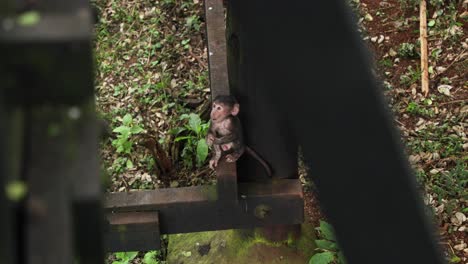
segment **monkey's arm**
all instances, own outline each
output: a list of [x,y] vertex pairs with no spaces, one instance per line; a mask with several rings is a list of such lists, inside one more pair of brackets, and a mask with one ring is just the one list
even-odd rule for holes
[[219,145],[229,143],[234,141],[237,140],[238,136],[233,133],[230,134],[225,136],[224,136],[216,138],[213,140],[213,144],[215,144]]
[[214,134],[215,133],[210,132],[212,131],[210,129],[207,134],[206,141],[208,146],[212,146],[214,142],[215,139],[216,141],[216,138]]

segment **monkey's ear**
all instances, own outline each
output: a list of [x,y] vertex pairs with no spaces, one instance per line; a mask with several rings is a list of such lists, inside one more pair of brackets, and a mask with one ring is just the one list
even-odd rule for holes
[[237,102],[232,108],[231,113],[234,117],[235,116],[239,113],[240,107],[240,106]]

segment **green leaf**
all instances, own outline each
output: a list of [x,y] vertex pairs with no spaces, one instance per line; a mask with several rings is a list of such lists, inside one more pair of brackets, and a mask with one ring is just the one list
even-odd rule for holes
[[315,240],[315,242],[318,248],[327,250],[331,250],[332,251],[337,249],[336,243],[333,242],[328,240]]
[[201,129],[201,120],[199,116],[193,113],[189,115],[189,126],[191,130],[198,134]]
[[179,119],[180,120],[188,119],[191,117],[187,114],[182,114]]
[[128,141],[125,141],[122,145],[125,152],[126,153],[130,153],[130,151],[132,147],[132,142]]
[[133,120],[131,115],[130,114],[126,114],[123,118],[123,120],[122,121],[125,126],[129,126],[132,122]]
[[40,21],[41,17],[39,12],[35,11],[31,11],[21,14],[17,19],[17,23],[22,26],[31,26],[36,24]]
[[145,254],[143,261],[144,264],[157,264],[159,263],[157,259],[156,258],[158,254],[158,252],[156,251],[150,251]]
[[208,146],[205,140],[206,139],[200,139],[197,144],[197,162],[200,167],[206,159],[208,155]]
[[333,228],[330,224],[326,222],[321,220],[319,229],[323,237],[328,240],[335,241],[336,241],[334,234],[334,232]]
[[137,134],[143,131],[144,131],[144,129],[137,125],[133,126],[131,129],[131,133],[133,134]]
[[436,21],[434,20],[430,20],[428,23],[428,27],[433,27],[435,25]]
[[128,169],[132,169],[134,167],[133,162],[129,159],[127,159],[126,166]]
[[138,254],[138,252],[120,252],[116,253],[116,258],[117,258],[122,262],[116,262],[119,263],[126,264],[128,263],[135,258]]
[[428,73],[431,74],[435,73],[434,72],[433,68],[431,65],[428,69]]
[[129,260],[133,260],[138,254],[137,250],[136,252],[127,252],[128,261]]
[[116,128],[113,131],[113,132],[123,134],[125,135],[130,134],[131,130],[131,128],[127,126],[120,126]]
[[191,136],[185,136],[181,137],[177,137],[174,141],[177,142],[183,140],[189,139],[193,137]]
[[309,264],[328,264],[332,263],[335,259],[335,255],[331,252],[321,252],[323,253],[318,253],[312,256],[313,257],[309,260]]
[[182,127],[178,127],[176,128],[170,129],[168,133],[172,135],[177,135],[182,132],[186,130],[186,128]]

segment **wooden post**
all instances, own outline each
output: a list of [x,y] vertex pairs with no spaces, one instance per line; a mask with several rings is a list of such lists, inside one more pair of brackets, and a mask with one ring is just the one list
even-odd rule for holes
[[420,31],[421,53],[421,77],[422,91],[424,94],[424,96],[427,96],[429,89],[428,62],[428,58],[427,35],[427,30],[426,7],[426,0],[421,0],[420,5]]
[[[226,24],[227,40],[227,59],[229,75],[230,92],[237,97],[240,103],[241,109],[239,116],[243,125],[245,142],[262,156],[271,166],[274,178],[298,178],[298,147],[289,128],[289,117],[279,110],[281,106],[274,104],[267,100],[269,94],[272,90],[283,88],[287,94],[289,85],[283,75],[272,75],[265,63],[280,53],[285,54],[283,50],[266,54],[265,50],[271,49],[258,43],[264,42],[268,37],[275,39],[279,37],[264,35],[264,27],[268,27],[268,21],[255,20],[256,12],[254,7],[258,1],[228,1]],[[238,177],[240,182],[261,181],[269,178],[260,164],[248,155],[243,155],[238,162]],[[288,234],[297,231],[300,226],[282,225],[264,227],[262,234],[267,240],[278,241],[287,238]]]

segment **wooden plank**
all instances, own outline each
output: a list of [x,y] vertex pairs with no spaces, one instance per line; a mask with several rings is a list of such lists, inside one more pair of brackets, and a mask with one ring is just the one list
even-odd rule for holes
[[121,213],[113,213],[107,215],[108,225],[105,230],[106,232],[106,249],[111,252],[141,251],[146,250],[155,250],[160,248],[159,218],[157,212],[125,212]]
[[[97,156],[98,150],[98,128],[93,109],[94,105],[90,107],[84,107],[78,110],[81,115],[76,124],[74,131],[77,137],[76,142],[74,155],[77,160],[69,165],[70,173],[70,185],[69,195],[71,199],[72,205],[73,225],[75,249],[75,254],[81,263],[102,263],[104,249],[103,245],[102,222],[103,217],[101,195],[101,179],[99,176],[99,161]],[[89,240],[89,236],[93,237],[92,241]]]
[[26,165],[26,175],[28,187],[27,214],[25,221],[25,232],[27,263],[45,264],[73,263],[72,240],[72,230],[68,192],[69,174],[69,167],[73,162],[70,151],[73,147],[69,138],[70,134],[63,130],[64,121],[59,109],[52,107],[39,107],[30,109],[29,128],[27,132],[27,149],[25,154],[29,161]]
[[283,179],[265,183],[249,183],[239,184],[239,204],[227,204],[217,201],[217,186],[204,186],[162,189],[150,191],[142,191],[126,193],[111,193],[106,196],[104,207],[108,215],[114,212],[151,211],[159,211],[160,230],[161,234],[167,234],[240,228],[248,228],[280,224],[297,224],[303,222],[303,209],[302,188],[298,180]]
[[212,99],[219,95],[228,95],[229,93],[228,74],[226,56],[226,42],[224,14],[224,8],[221,0],[205,0],[205,12],[206,26],[208,45],[208,57],[210,77],[210,83]]
[[26,157],[27,161],[25,171],[29,191],[26,203],[27,215],[25,219],[25,249],[27,256],[27,263],[49,264],[60,263],[71,263],[76,259],[83,263],[101,263],[104,257],[102,243],[102,228],[101,224],[102,209],[99,199],[99,170],[97,156],[97,130],[94,122],[92,107],[86,104],[79,107],[53,106],[31,107],[27,131]]
[[221,158],[216,169],[217,181],[217,188],[218,200],[223,203],[237,203],[238,201],[237,173],[236,163],[232,163],[226,162],[225,158]]
[[[210,78],[211,96],[214,98],[219,95],[230,95],[229,86],[227,62],[226,47],[225,20],[224,9],[222,0],[205,0],[205,9],[208,50],[208,55]],[[220,161],[216,170],[219,202],[227,203],[237,203],[237,174],[236,163],[227,163],[223,157]]]
[[16,247],[17,243],[14,225],[14,210],[12,210],[10,201],[8,201],[6,193],[7,179],[8,172],[6,159],[7,153],[10,154],[7,142],[8,144],[9,135],[6,131],[9,124],[4,106],[5,106],[2,93],[0,93],[0,120],[3,120],[0,123],[0,196],[0,210],[1,214],[0,221],[0,232],[3,238],[0,241],[0,257],[3,263],[17,263],[15,256]]
[[[288,76],[276,71],[276,58],[287,57],[297,53],[295,48],[285,50],[277,43],[288,42],[288,37],[279,37],[275,32],[275,27],[267,28],[271,20],[256,19],[257,15],[266,16],[271,7],[260,8],[259,5],[271,5],[267,1],[260,4],[256,1],[228,1],[226,22],[228,43],[227,50],[227,60],[229,75],[230,92],[238,99],[241,108],[239,115],[243,127],[245,144],[251,147],[270,164],[274,177],[294,179],[298,179],[298,144],[295,140],[296,138],[290,126],[291,111],[283,111],[286,102],[278,102],[272,103],[269,99],[271,91],[281,90],[285,97],[294,91],[295,75],[293,71],[287,70]],[[251,181],[266,180],[270,178],[260,163],[249,155],[243,155],[238,161],[238,181]],[[257,30],[264,25],[267,29]],[[285,10],[291,7],[284,5]],[[275,49],[271,49],[271,45],[275,45]],[[260,13],[253,10],[262,10]]]

